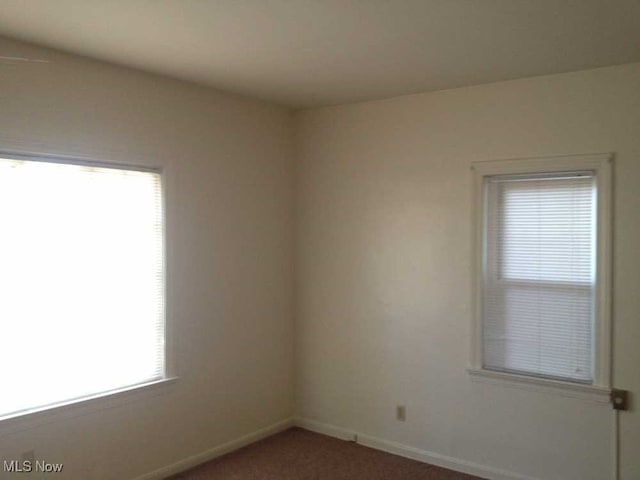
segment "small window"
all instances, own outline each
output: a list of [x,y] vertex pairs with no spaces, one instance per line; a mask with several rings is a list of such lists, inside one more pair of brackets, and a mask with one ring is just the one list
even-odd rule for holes
[[608,382],[608,325],[607,256],[609,175],[606,160],[580,157],[572,158],[477,163],[479,198],[479,255],[477,361],[479,369],[566,382],[605,386]]
[[164,251],[161,179],[157,171],[53,162],[45,159],[0,158],[0,339],[0,376],[5,387],[0,398],[0,418],[161,379],[165,376]]

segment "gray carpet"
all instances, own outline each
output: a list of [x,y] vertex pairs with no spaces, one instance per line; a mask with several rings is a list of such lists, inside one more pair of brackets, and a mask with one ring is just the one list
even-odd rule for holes
[[361,446],[355,443],[341,440],[297,428],[293,428],[238,450],[171,478],[177,480],[384,480],[481,480],[477,477],[464,474]]

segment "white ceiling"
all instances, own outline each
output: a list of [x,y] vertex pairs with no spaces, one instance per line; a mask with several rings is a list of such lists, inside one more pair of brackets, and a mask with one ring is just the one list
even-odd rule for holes
[[294,107],[327,105],[539,75],[640,61],[640,0],[124,0],[0,0],[0,34],[55,48],[200,83]]

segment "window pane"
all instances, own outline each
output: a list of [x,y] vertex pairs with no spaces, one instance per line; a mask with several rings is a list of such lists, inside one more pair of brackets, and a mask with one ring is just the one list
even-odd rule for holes
[[592,327],[591,320],[593,315],[591,287],[528,285],[506,285],[502,288],[495,288],[486,305],[486,319],[484,327],[485,367],[489,368],[583,381],[587,382],[592,379],[591,350],[592,340]]
[[4,339],[0,353],[0,377],[8,387],[0,397],[0,416],[6,414],[133,385],[162,377],[164,373],[164,282],[161,186],[159,173],[43,162],[0,159],[0,336]]
[[558,177],[496,177],[487,183],[487,218],[483,329],[484,361],[485,368],[586,382],[592,381],[595,262],[595,179],[589,175],[566,174]]
[[594,249],[593,178],[576,178],[572,179],[550,179],[534,181],[497,182],[499,217],[498,245],[500,258],[500,272],[502,277],[508,279],[559,281],[592,282],[594,277],[593,253]]

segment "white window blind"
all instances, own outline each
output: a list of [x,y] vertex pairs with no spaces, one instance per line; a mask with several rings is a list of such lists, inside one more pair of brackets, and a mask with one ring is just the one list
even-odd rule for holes
[[0,339],[0,375],[3,385],[0,401],[0,417],[14,413],[106,392],[162,378],[164,374],[164,286],[162,197],[160,175],[155,172],[14,159],[0,159]]
[[593,358],[596,226],[596,189],[594,176],[587,171],[547,175],[493,176],[486,183],[486,209],[485,260],[483,290],[483,367],[487,369],[587,383],[593,381]]

